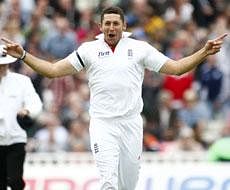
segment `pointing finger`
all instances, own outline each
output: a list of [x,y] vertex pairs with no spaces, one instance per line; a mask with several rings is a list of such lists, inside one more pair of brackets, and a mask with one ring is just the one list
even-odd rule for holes
[[222,40],[229,34],[226,33],[216,38],[215,41]]
[[14,44],[14,42],[6,38],[2,37],[1,40],[5,42],[5,43]]

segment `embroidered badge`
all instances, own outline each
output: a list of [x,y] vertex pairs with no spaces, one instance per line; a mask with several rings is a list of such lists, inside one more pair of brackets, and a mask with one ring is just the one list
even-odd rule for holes
[[99,152],[99,148],[97,143],[95,143],[94,146],[94,152],[95,154]]
[[133,50],[132,49],[128,49],[128,56],[129,58],[133,57]]

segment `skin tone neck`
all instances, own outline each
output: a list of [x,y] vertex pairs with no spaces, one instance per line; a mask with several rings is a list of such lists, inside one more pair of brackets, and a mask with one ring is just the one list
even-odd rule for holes
[[122,37],[122,33],[125,29],[126,31],[126,25],[122,20],[119,14],[105,14],[102,23],[99,25],[100,27],[101,32],[104,34],[104,39],[105,41],[111,48],[115,48],[119,41]]

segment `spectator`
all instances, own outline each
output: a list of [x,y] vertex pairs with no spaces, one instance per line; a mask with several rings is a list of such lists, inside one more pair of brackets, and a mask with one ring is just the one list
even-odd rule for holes
[[164,147],[164,151],[170,153],[186,152],[191,151],[200,151],[205,150],[201,147],[203,146],[197,142],[194,138],[194,134],[193,130],[189,127],[185,125],[183,126],[182,126],[179,132],[179,135],[177,139],[173,142]]
[[207,126],[207,121],[209,120],[211,116],[210,111],[205,103],[200,100],[198,95],[196,91],[192,89],[189,89],[185,91],[183,97],[184,101],[184,105],[179,111],[178,115],[180,120],[190,127],[193,128],[201,125],[205,127],[206,124]]
[[79,118],[77,119],[73,119],[75,120],[70,121],[69,128],[68,126],[69,130],[68,145],[67,150],[71,152],[81,152],[90,151],[90,143],[88,131],[88,123],[83,120],[84,119]]
[[[62,103],[63,108],[61,114],[61,118],[63,123],[68,126],[70,121],[74,119],[75,118],[79,118],[83,117],[84,119],[84,113],[89,109],[85,107],[85,103],[86,103],[82,98],[79,92],[75,90],[75,91],[70,92],[65,96],[65,100],[63,105]],[[88,100],[87,101],[88,103]]]
[[[220,94],[219,97],[222,104],[222,113],[224,114],[230,111],[230,87],[229,89],[230,83],[230,61],[229,57],[230,47],[230,41],[228,38],[223,45],[223,46],[222,50],[220,54],[216,55],[216,59],[217,65],[220,70],[223,74],[223,76]],[[221,15],[217,17],[216,21],[213,26],[214,30],[210,34],[211,38],[212,36],[216,36],[220,33],[224,31],[229,33],[230,31],[229,17],[228,17],[224,15]],[[228,4],[227,8],[230,10],[230,5]]]
[[71,27],[69,22],[65,17],[61,16],[57,16],[53,19],[55,20],[56,31],[53,32],[49,34],[44,45],[43,50],[45,52],[49,54],[47,55],[51,55],[50,60],[54,60],[58,59],[63,58],[66,56],[75,49],[77,48],[77,41],[76,41],[74,33]]
[[66,151],[67,145],[68,132],[64,126],[62,126],[58,117],[58,116],[53,113],[43,113],[39,119],[40,122],[42,126],[42,128],[35,133],[36,145],[35,149],[39,152],[53,152]]
[[[184,74],[180,76],[174,76],[168,75],[164,76],[163,81],[162,87],[164,90],[168,90],[172,93],[173,97],[173,103],[176,107],[180,107],[182,104],[183,95],[186,90],[192,87],[194,80],[194,75],[193,70],[189,72]],[[188,37],[189,39],[188,33],[185,31],[180,30],[180,31],[176,33],[176,37],[172,40],[170,46],[167,48],[166,53],[170,58],[177,60],[184,56],[188,54],[187,47],[188,49],[189,44]],[[174,87],[176,86],[177,88]]]
[[212,22],[215,19],[217,12],[215,4],[216,1],[214,0],[191,0],[191,2],[194,8],[193,17],[197,24],[201,27],[208,27]]
[[67,19],[70,24],[71,29],[72,28],[76,28],[79,25],[80,21],[80,13],[78,9],[75,5],[75,1],[71,0],[51,0],[49,1],[51,6],[54,7],[54,12],[58,15],[62,17],[68,18]]
[[172,2],[172,6],[169,6],[166,10],[164,16],[165,20],[170,21],[168,20],[172,20],[179,26],[180,26],[190,21],[192,17],[192,15],[194,8],[192,4],[189,1],[185,0],[173,0]]
[[200,78],[202,95],[203,94],[207,97],[203,97],[208,104],[209,107],[212,115],[212,118],[215,118],[221,111],[221,107],[220,92],[222,87],[223,75],[223,74],[218,67],[216,61],[216,57],[214,56],[212,56],[208,58],[204,65],[202,65],[200,73],[201,79]]
[[93,40],[95,36],[99,34],[100,32],[98,25],[94,19],[93,14],[93,9],[90,7],[88,7],[80,11],[81,15],[81,19],[79,25],[75,30],[76,34],[76,38],[79,43],[80,44],[86,41]]

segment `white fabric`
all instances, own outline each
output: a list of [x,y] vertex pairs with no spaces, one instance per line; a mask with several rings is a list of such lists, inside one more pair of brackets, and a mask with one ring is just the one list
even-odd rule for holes
[[[139,114],[142,110],[143,104],[141,94],[144,72],[145,68],[158,72],[162,66],[168,59],[168,58],[147,43],[142,41],[135,40],[127,37],[128,34],[124,33],[123,38],[119,41],[114,52],[111,49],[104,40],[103,35],[100,35],[98,40],[83,43],[79,48],[67,57],[70,63],[79,71],[85,68],[88,75],[89,85],[91,97],[90,113],[91,117],[102,118],[102,117],[106,118],[123,116],[125,117]],[[78,53],[84,65],[83,67],[76,53]]]
[[15,58],[7,54],[6,53],[4,49],[5,45],[0,45],[0,64],[7,64],[15,62],[17,59],[18,58]]
[[138,180],[140,165],[140,159],[142,151],[142,146],[143,132],[142,128],[143,122],[140,115],[126,119],[120,118],[113,119],[113,118],[104,119],[96,118],[91,119],[89,131],[90,132],[91,146],[92,151],[98,168],[100,173],[101,190],[113,189],[114,190],[134,190]]
[[29,77],[20,74],[9,72],[7,72],[7,75],[2,78],[0,82],[0,145],[10,145],[16,143],[25,143],[27,139],[25,131],[21,128],[17,122],[16,118],[17,112],[23,108],[27,109],[32,117],[35,117],[41,111],[42,107],[42,103],[37,93],[36,93],[32,83]]

